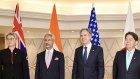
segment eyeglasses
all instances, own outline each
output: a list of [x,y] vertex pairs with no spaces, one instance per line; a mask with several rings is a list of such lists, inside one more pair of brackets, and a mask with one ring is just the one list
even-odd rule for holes
[[6,40],[15,40],[15,38],[6,38]]

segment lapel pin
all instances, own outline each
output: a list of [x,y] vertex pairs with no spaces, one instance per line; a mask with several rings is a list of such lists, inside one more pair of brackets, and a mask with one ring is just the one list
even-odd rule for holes
[[136,59],[135,57],[134,59]]
[[92,51],[94,51],[93,49]]
[[15,54],[17,54],[16,52]]

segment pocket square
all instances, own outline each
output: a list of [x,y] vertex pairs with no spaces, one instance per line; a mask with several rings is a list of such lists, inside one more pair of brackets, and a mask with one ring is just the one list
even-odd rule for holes
[[59,58],[57,57],[53,60],[59,60]]

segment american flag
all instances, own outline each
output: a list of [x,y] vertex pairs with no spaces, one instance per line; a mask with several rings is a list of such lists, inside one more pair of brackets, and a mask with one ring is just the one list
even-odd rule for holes
[[[26,46],[25,45],[24,34],[23,33],[21,19],[19,9],[19,4],[16,5],[16,6],[14,18],[13,27],[12,32],[15,32],[18,36],[18,41],[16,47],[22,50],[23,52],[24,50],[24,54],[25,52],[27,56]],[[26,64],[28,67],[28,60]],[[30,79],[29,75],[28,74],[28,79]],[[29,69],[28,72],[29,74]]]
[[99,36],[98,28],[96,19],[95,8],[93,8],[91,12],[90,19],[88,27],[92,32],[92,34],[91,43],[98,46],[100,45]]

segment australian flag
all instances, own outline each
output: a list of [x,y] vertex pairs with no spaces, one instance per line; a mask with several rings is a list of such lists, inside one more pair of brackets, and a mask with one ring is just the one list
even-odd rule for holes
[[[19,4],[16,5],[16,6],[14,19],[12,32],[15,32],[16,33],[18,37],[18,41],[16,47],[17,47],[23,51],[24,51],[24,52],[27,56],[27,53],[25,43],[24,36],[22,28],[22,24],[19,10]],[[29,70],[28,68],[28,79],[30,79]],[[28,66],[28,61],[26,61],[26,66]]]
[[99,36],[98,28],[96,19],[95,8],[93,8],[91,12],[90,19],[88,27],[91,31],[92,33],[91,43],[98,46],[100,45]]

